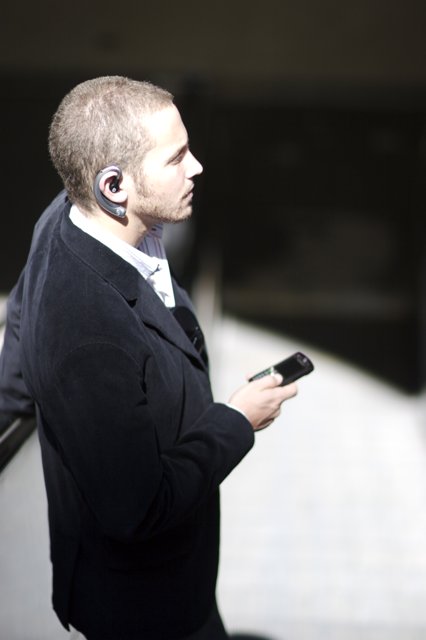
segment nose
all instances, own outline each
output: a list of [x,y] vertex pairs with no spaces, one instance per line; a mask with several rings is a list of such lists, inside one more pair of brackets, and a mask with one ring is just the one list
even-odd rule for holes
[[189,152],[188,159],[188,177],[190,178],[195,176],[201,174],[203,170],[203,166],[201,164],[195,157],[191,152]]

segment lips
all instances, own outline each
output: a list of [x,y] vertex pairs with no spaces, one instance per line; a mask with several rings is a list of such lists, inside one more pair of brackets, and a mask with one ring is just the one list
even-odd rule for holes
[[186,198],[192,197],[193,194],[194,184],[186,193],[183,197],[183,199],[188,199]]

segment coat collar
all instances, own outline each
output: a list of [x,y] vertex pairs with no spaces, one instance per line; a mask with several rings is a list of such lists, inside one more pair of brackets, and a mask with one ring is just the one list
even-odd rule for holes
[[[152,288],[137,271],[137,270],[107,247],[75,226],[69,218],[70,206],[68,202],[62,213],[62,218],[60,226],[60,235],[62,240],[71,252],[119,292],[145,324],[153,328],[167,340],[179,348],[202,368],[206,368],[204,362],[171,312],[162,302]],[[178,301],[193,311],[191,303],[186,293],[173,279],[173,284]]]

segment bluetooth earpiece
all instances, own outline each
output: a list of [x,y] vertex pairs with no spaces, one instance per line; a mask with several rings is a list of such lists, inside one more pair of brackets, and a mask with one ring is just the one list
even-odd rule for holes
[[116,193],[118,191],[119,185],[119,180],[121,176],[116,175],[118,176],[112,180],[110,186],[110,190],[112,193]]
[[115,203],[106,196],[102,191],[100,187],[100,182],[106,173],[112,172],[115,176],[110,184],[110,192],[115,193],[118,191],[120,182],[122,175],[121,169],[115,165],[110,165],[98,172],[94,182],[93,191],[96,200],[100,207],[112,215],[118,218],[124,218],[126,214],[126,208]]

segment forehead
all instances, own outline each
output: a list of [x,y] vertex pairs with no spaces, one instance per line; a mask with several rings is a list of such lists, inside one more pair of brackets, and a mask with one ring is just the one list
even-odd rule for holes
[[153,143],[151,150],[146,154],[165,155],[188,143],[188,135],[178,110],[173,104],[163,109],[152,114],[146,118],[146,126]]

